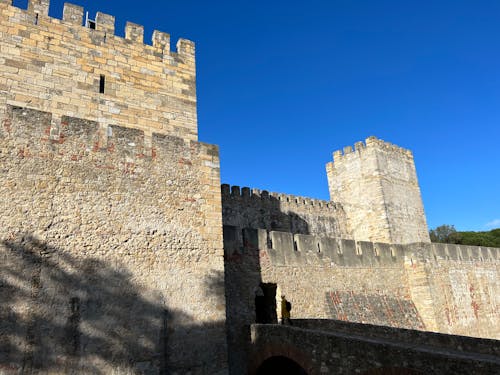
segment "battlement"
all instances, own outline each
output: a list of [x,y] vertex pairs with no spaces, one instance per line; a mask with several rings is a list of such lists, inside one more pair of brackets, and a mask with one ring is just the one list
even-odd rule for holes
[[267,201],[274,198],[277,201],[298,206],[315,207],[323,209],[326,208],[335,210],[339,208],[334,202],[305,197],[298,196],[280,193],[270,192],[269,191],[246,187],[232,186],[228,184],[221,184],[221,190],[223,198],[240,200]]
[[362,153],[367,150],[382,150],[387,152],[391,152],[408,158],[413,159],[413,155],[411,151],[407,149],[402,148],[389,142],[384,141],[373,136],[367,138],[364,142],[355,142],[354,148],[351,146],[347,146],[342,149],[344,150],[338,150],[333,153],[333,164],[344,160],[344,158],[349,158],[354,156],[354,155]]
[[[125,38],[115,35],[115,17],[101,12],[97,12],[94,20],[89,20],[87,25],[84,24],[84,8],[75,4],[65,3],[63,9],[63,16],[62,20],[54,18],[49,16],[50,0],[28,0],[28,8],[25,10],[17,8],[25,13],[18,19],[42,26],[49,24],[71,26],[81,26],[83,30],[94,33],[102,42],[110,42],[110,37],[114,43],[119,43],[125,46],[131,43],[143,44],[144,49],[144,53],[157,57],[159,59],[163,58],[162,54],[172,54],[176,53],[188,57],[194,57],[195,47],[193,42],[182,38],[179,39],[176,45],[176,51],[170,51],[170,34],[156,30],[153,32],[151,45],[144,44],[144,26],[127,21],[125,28]],[[0,6],[5,5],[13,6],[13,0],[0,0]]]
[[[203,168],[218,168],[219,152],[216,146],[159,133],[146,134],[143,130],[113,125],[102,129],[97,122],[78,118],[65,116],[55,121],[51,113],[25,108],[8,106],[7,116],[0,129],[0,145],[4,155],[10,154],[13,158],[29,159],[35,158],[42,159],[59,160],[71,163],[90,163],[103,170],[119,170],[131,176],[142,173],[150,167],[166,168],[188,168],[196,164]],[[164,159],[170,160],[167,165]]]
[[293,234],[288,232],[259,230],[224,225],[225,250],[230,255],[236,252],[246,253],[253,250],[266,251],[271,261],[274,266],[291,266],[300,265],[304,266],[339,267],[358,267],[362,268],[371,267],[377,268],[400,267],[406,264],[412,265],[418,262],[423,263],[439,263],[445,261],[468,262],[483,262],[496,263],[500,262],[500,249],[484,247],[431,243],[416,243],[403,245],[363,241],[357,241],[349,239],[325,237],[316,235]]
[[171,135],[197,141],[195,43],[185,39],[178,39],[176,52],[170,51],[170,36],[166,32],[154,31],[151,45],[144,44],[144,26],[128,22],[125,28],[125,37],[115,36],[115,17],[97,11],[96,18],[83,25],[83,7],[65,3],[62,20],[48,16],[49,0],[30,0],[27,10],[12,6],[12,1],[0,1],[0,113],[5,104],[49,112],[59,117],[66,116],[90,119],[97,122],[103,127],[112,125],[136,128],[150,134],[154,132]]

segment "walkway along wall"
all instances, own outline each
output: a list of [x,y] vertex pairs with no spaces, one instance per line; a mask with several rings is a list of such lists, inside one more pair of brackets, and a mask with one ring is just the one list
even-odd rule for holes
[[295,321],[295,326],[279,325],[251,325],[251,360],[249,366],[249,375],[258,374],[264,364],[283,358],[293,360],[310,375],[330,374],[349,375],[353,374],[374,375],[378,374],[437,375],[447,374],[462,375],[493,375],[500,372],[499,341],[458,336],[454,336],[425,332],[334,321],[309,320],[311,321]]

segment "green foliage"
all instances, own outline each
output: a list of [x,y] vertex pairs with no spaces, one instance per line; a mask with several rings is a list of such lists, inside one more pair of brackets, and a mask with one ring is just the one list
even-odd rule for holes
[[468,245],[477,246],[496,247],[500,248],[500,228],[484,232],[474,232],[472,231],[458,232],[453,225],[442,225],[429,231],[430,237],[432,242],[436,242]]
[[430,233],[430,238],[432,242],[451,243],[455,244],[460,242],[460,237],[458,233],[453,225],[441,225],[434,229],[430,230],[429,235]]

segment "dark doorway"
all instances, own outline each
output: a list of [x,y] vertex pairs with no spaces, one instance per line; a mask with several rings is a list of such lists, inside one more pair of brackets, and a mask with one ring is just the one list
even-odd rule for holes
[[276,375],[280,374],[295,375],[307,375],[307,372],[298,364],[292,360],[286,357],[282,356],[276,356],[266,359],[262,364],[257,371],[257,375]]
[[255,298],[256,318],[256,323],[263,324],[277,324],[278,322],[276,308],[276,293],[277,285],[270,283],[264,284],[263,282],[260,286],[260,290],[257,294]]

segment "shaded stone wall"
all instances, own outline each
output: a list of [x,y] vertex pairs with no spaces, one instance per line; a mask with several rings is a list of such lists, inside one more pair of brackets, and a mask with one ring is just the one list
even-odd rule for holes
[[[98,12],[94,29],[82,26],[83,8],[69,4],[65,4],[63,20],[48,17],[48,1],[38,1],[30,0],[28,10],[22,10],[9,5],[11,1],[0,1],[0,112],[5,103],[53,113],[54,126],[59,126],[61,116],[67,115],[98,122],[103,130],[108,124],[140,129],[144,131],[148,142],[152,132],[172,135],[197,141],[197,132],[194,43],[181,38],[177,44],[177,52],[170,52],[170,38],[168,34],[154,31],[152,46],[143,44],[143,26],[127,23],[125,39],[114,35],[114,17]],[[101,76],[104,81],[104,92],[100,94]]]
[[331,202],[303,197],[263,191],[246,187],[232,186],[224,184],[222,188],[223,220],[225,225],[229,225],[246,228],[273,230],[304,234],[315,234],[334,237],[351,238],[351,234],[347,229],[347,222],[345,214],[341,205]]
[[327,171],[331,200],[340,203],[346,212],[347,224],[353,238],[358,240],[394,243],[430,242],[424,211],[412,153],[408,150],[403,149],[370,136],[365,143],[361,142],[356,143],[354,151],[350,146],[334,153],[334,162],[327,164]]
[[269,362],[278,357],[291,359],[311,375],[328,374],[399,374],[403,375],[442,374],[473,374],[492,375],[500,372],[499,342],[495,340],[477,339],[398,329],[392,329],[348,323],[340,324],[336,322],[300,321],[297,326],[259,325],[251,325],[251,358],[249,374],[257,374],[260,367],[265,361]]
[[[51,133],[52,114],[9,105],[0,127],[0,298],[0,362],[4,373],[63,373],[163,373],[169,372],[216,373],[226,370],[225,314],[221,207],[218,152],[217,147],[162,134],[154,134],[148,145],[141,130],[111,125],[104,133],[96,122],[63,116],[58,134]],[[106,137],[105,147],[100,141]]]

